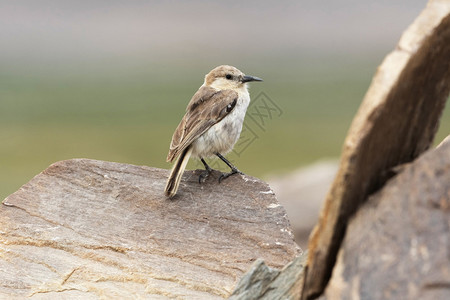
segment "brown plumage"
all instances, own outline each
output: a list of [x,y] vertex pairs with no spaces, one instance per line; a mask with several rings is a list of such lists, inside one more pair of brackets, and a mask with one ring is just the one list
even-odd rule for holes
[[166,161],[171,162],[197,138],[214,125],[220,121],[231,112],[235,105],[237,100],[238,94],[232,90],[225,90],[219,91],[207,86],[202,86],[194,95],[188,105],[184,116],[174,133],[172,139],[169,152]]
[[187,106],[185,115],[174,132],[167,157],[168,162],[176,161],[169,176],[165,189],[166,196],[173,197],[176,193],[183,173],[188,161],[191,156],[201,159],[208,173],[199,179],[206,178],[211,169],[202,158],[206,157],[217,156],[221,159],[233,170],[229,173],[223,174],[220,179],[241,172],[222,156],[231,150],[239,137],[246,111],[250,101],[246,83],[250,81],[262,81],[259,78],[245,75],[237,69],[231,66],[223,65],[214,69],[206,75],[204,83],[194,95]]

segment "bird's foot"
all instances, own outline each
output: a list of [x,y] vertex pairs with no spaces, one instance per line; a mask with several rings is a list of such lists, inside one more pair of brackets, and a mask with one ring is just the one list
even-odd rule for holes
[[223,173],[219,178],[218,180],[220,184],[221,182],[221,181],[235,174],[239,174],[244,175],[244,173],[240,171],[236,168],[234,168],[230,171],[232,172],[227,173]]
[[199,176],[199,184],[204,183],[209,176],[210,174],[213,170],[214,169],[206,169],[206,170],[202,172]]

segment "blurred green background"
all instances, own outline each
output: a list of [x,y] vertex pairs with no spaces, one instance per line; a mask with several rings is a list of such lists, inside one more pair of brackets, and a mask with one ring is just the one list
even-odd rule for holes
[[[253,98],[262,91],[282,110],[282,114],[267,120],[263,130],[246,118],[246,122],[259,137],[238,156],[232,152],[229,157],[245,173],[259,177],[283,173],[323,158],[338,158],[346,132],[378,66],[386,54],[393,50],[401,34],[425,6],[425,1],[347,1],[317,1],[313,3],[301,1],[272,2],[266,1],[230,2],[94,1],[89,3],[46,1],[0,1],[0,185],[0,199],[4,198],[54,162],[72,158],[89,158],[165,168],[171,168],[165,161],[172,134],[183,114],[188,101],[202,83],[204,75],[217,65],[228,64],[236,66],[245,73],[263,78],[265,82],[251,84],[250,92]],[[446,108],[436,142],[441,141],[450,131],[450,111]],[[196,168],[194,162],[187,168]]]

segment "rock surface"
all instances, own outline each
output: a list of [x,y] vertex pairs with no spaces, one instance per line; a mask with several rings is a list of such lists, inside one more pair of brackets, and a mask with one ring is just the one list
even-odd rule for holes
[[309,254],[305,272],[305,284],[301,299],[314,299],[321,295],[331,275],[341,243],[344,237],[348,221],[358,208],[372,193],[376,192],[393,174],[392,170],[395,166],[410,162],[430,147],[439,124],[439,120],[450,90],[450,0],[431,0],[426,8],[403,35],[395,51],[388,55],[378,69],[370,87],[353,121],[345,141],[339,169],[322,209],[319,221],[312,233],[308,247]]
[[401,173],[389,181],[383,189],[369,198],[350,222],[338,256],[338,260],[323,299],[368,299],[368,295],[373,299],[429,299],[438,300],[450,299],[450,137],[439,148],[429,151],[414,162],[403,167]]
[[230,296],[229,300],[271,300],[275,299],[292,300],[299,299],[301,294],[303,271],[304,264],[307,256],[304,253],[303,255],[296,257],[292,262],[288,264],[281,270],[274,269],[269,267],[261,260],[256,261],[252,267],[243,277],[238,284],[232,295]]
[[229,296],[239,279],[255,260],[262,258],[270,267],[281,268],[302,252],[294,242],[285,211],[278,203],[273,192],[267,184],[249,176],[232,176],[218,185],[216,172],[202,186],[198,182],[198,173],[192,170],[185,173],[178,195],[172,200],[168,200],[162,195],[168,171],[147,167],[83,159],[76,159],[55,163],[7,198],[0,207],[0,297],[41,298],[67,297],[71,299],[126,298],[148,298],[219,299]]

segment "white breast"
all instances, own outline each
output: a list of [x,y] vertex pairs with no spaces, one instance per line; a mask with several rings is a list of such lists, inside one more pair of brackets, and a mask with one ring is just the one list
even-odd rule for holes
[[247,108],[250,102],[250,97],[246,87],[238,90],[238,100],[235,107],[232,112],[219,122],[209,129],[192,144],[193,149],[192,156],[195,157],[211,157],[218,153],[225,155],[227,153],[231,151],[238,140],[241,132]]

